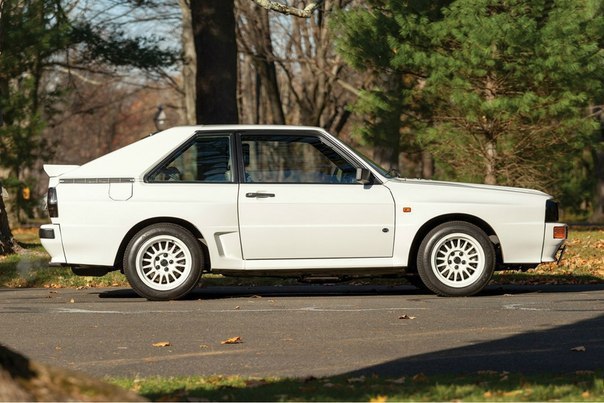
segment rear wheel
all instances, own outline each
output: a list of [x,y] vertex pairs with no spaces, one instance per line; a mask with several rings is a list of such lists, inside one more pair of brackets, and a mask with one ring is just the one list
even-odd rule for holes
[[439,295],[446,296],[468,296],[478,293],[487,285],[491,278],[495,267],[495,251],[492,243],[484,231],[472,224],[460,221],[441,224],[428,233],[420,245],[417,262],[418,273],[426,287]]
[[150,300],[168,300],[181,298],[190,292],[198,283],[202,273],[203,253],[197,240],[187,229],[175,224],[166,223],[152,225],[141,230],[133,237],[126,248],[124,260],[125,274],[132,288],[140,295]]

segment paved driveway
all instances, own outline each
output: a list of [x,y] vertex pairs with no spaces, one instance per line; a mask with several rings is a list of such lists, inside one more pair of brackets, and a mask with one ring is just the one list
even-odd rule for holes
[[[422,293],[411,287],[340,286],[311,285],[274,287],[224,287],[198,288],[186,301],[148,302],[127,289],[0,289],[0,342],[37,360],[98,375],[151,376],[234,374],[254,376],[318,376],[348,373],[376,373],[394,376],[424,373],[496,370],[557,373],[604,368],[604,285],[580,286],[491,287],[478,296],[467,298],[442,298]],[[242,343],[220,344],[225,340],[240,336]]]

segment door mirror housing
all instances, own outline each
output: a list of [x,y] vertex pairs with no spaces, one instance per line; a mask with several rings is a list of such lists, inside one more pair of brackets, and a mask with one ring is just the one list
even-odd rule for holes
[[356,171],[356,182],[365,185],[371,183],[371,177],[372,175],[370,170],[366,168],[357,168]]

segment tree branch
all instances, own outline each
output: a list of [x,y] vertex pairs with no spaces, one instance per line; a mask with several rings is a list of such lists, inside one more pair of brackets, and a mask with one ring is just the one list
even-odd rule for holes
[[322,4],[324,0],[318,0],[309,4],[303,9],[290,6],[280,3],[276,1],[266,0],[251,0],[260,6],[268,10],[275,11],[287,15],[291,15],[302,18],[310,18],[315,10],[319,8]]

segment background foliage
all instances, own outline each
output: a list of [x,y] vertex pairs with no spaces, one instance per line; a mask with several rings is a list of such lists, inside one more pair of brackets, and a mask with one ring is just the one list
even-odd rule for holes
[[[601,113],[604,95],[604,3],[598,0],[434,0],[325,0],[309,18],[297,18],[267,11],[251,0],[191,2],[187,0],[102,0],[1,0],[0,9],[0,179],[13,188],[11,205],[19,204],[29,218],[42,214],[36,207],[46,188],[41,162],[81,164],[157,130],[152,118],[161,104],[169,126],[202,122],[209,101],[214,109],[232,111],[212,118],[232,122],[318,125],[360,147],[388,169],[397,169],[405,176],[433,179],[459,180],[539,188],[558,197],[568,220],[604,220],[604,118]],[[236,61],[227,65],[212,55],[211,37],[204,28],[204,16],[212,14],[221,35],[237,39],[237,47],[223,48],[219,57]],[[236,77],[236,90],[221,98],[207,95],[220,92],[221,80],[203,77],[210,70],[215,76]],[[30,202],[16,192],[26,186],[33,188]]]

